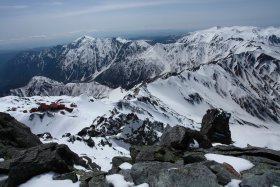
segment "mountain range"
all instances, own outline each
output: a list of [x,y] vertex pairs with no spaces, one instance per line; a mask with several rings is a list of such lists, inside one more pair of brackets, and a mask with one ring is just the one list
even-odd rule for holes
[[[172,42],[164,43],[156,43],[145,40],[127,40],[119,38],[107,38],[103,39],[86,36],[81,37],[69,44],[36,51],[23,52],[7,63],[1,74],[2,79],[13,83],[14,89],[10,90],[9,94],[20,96],[49,95],[69,95],[76,96],[82,93],[102,98],[113,89],[120,87],[128,90],[134,88],[146,91],[155,86],[172,100],[172,96],[175,92],[183,102],[199,105],[215,106],[227,109],[229,101],[236,105],[253,117],[264,121],[268,120],[278,123],[280,119],[280,98],[279,94],[280,86],[280,29],[276,28],[236,27],[214,28],[190,33]],[[157,97],[157,92],[150,95]],[[24,87],[17,88],[20,84]]]
[[[248,182],[264,181],[276,185],[274,171],[279,171],[280,166],[278,161],[280,145],[280,28],[237,27],[215,27],[205,30],[192,32],[180,37],[171,37],[159,41],[147,40],[128,40],[120,38],[94,38],[90,36],[83,36],[69,44],[56,46],[33,51],[22,52],[0,67],[0,104],[0,123],[5,129],[1,131],[4,135],[0,137],[2,142],[15,146],[25,138],[18,136],[12,140],[10,125],[16,124],[14,133],[24,134],[28,141],[40,139],[43,143],[34,148],[23,150],[23,157],[30,157],[32,161],[28,162],[28,170],[36,170],[36,175],[49,166],[43,162],[55,163],[59,160],[58,156],[49,157],[50,149],[56,155],[62,149],[70,148],[67,154],[74,152],[87,164],[82,167],[76,163],[73,167],[74,176],[79,175],[79,182],[70,184],[74,186],[85,184],[89,186],[96,186],[93,180],[110,181],[110,177],[116,177],[116,183],[124,182],[122,186],[152,186],[153,182],[139,179],[144,176],[158,180],[158,167],[165,167],[161,172],[167,172],[169,182],[177,171],[180,176],[189,170],[196,175],[193,168],[209,170],[212,178],[199,173],[199,179],[205,176],[205,180],[199,180],[199,187],[207,179],[224,186],[237,186],[248,183],[247,178],[253,177]],[[21,169],[15,175],[8,173],[18,166],[13,164],[7,169],[7,163],[19,161],[16,159],[10,159],[6,154],[18,157],[19,153],[11,153],[9,147],[0,153],[0,169],[4,168],[4,179],[0,179],[0,187],[2,181],[14,182],[10,176],[21,176]],[[50,181],[57,176],[52,173],[40,175]],[[33,162],[43,166],[39,172]],[[213,141],[227,138],[226,145],[220,145],[225,141]],[[235,176],[225,177],[229,170]],[[177,177],[176,182],[181,181],[187,177]],[[207,165],[202,164],[220,162],[221,164]],[[150,176],[145,172],[156,170]],[[220,167],[221,171],[217,171],[212,167]],[[20,159],[20,165],[27,159]],[[264,175],[254,175],[263,171]],[[86,165],[91,165],[91,172]],[[125,167],[119,165],[124,162]],[[30,180],[37,180],[36,176]],[[166,179],[165,174],[161,181]],[[270,148],[264,149],[256,147]]]

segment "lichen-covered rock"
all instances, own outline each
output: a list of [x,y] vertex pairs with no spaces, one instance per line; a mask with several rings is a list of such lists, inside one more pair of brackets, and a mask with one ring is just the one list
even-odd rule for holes
[[148,183],[150,186],[157,187],[204,187],[219,187],[216,175],[204,165],[199,163],[200,164],[190,164],[186,165],[174,164],[166,162],[143,162],[134,164],[131,170],[131,175],[136,185],[144,183]]

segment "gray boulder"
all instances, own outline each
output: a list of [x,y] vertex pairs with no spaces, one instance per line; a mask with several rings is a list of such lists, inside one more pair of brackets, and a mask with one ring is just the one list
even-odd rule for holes
[[240,187],[265,187],[280,186],[280,173],[270,172],[265,172],[265,173],[260,175],[256,175],[243,179],[241,183],[240,182]]
[[138,185],[143,183],[147,183],[150,184],[152,180],[152,178],[162,169],[166,169],[183,167],[179,164],[175,164],[167,162],[160,162],[154,161],[152,162],[142,162],[134,164],[131,169],[131,175],[135,184]]
[[200,164],[190,164],[186,165],[174,164],[166,162],[142,162],[134,164],[131,170],[131,175],[135,184],[138,185],[143,183],[147,183],[153,187],[199,187],[219,187],[218,181],[216,175],[204,165],[199,163]]

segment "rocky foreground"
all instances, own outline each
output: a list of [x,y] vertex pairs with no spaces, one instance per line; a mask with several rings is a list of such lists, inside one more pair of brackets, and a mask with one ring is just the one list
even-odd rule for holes
[[[280,152],[278,151],[249,146],[246,148],[240,148],[232,146],[231,134],[229,128],[229,123],[230,114],[218,109],[207,110],[207,114],[203,117],[201,130],[197,131],[180,126],[176,126],[165,130],[162,135],[158,143],[151,145],[134,145],[130,147],[130,152],[131,158],[125,157],[114,157],[112,161],[112,169],[108,172],[100,171],[100,167],[87,157],[82,157],[73,152],[65,145],[61,145],[54,143],[42,144],[37,136],[31,133],[30,129],[6,113],[0,113],[0,186],[11,187],[17,186],[27,181],[37,175],[49,172],[55,172],[54,180],[70,180],[74,183],[79,182],[80,187],[110,187],[115,186],[112,176],[123,176],[125,181],[130,182],[127,184],[155,187],[204,187],[225,186],[230,184],[234,181],[239,181],[239,186],[245,187],[259,187],[280,186]],[[209,155],[221,155],[229,156],[229,161],[238,158],[247,160],[253,166],[239,171],[230,164],[226,162],[217,162],[209,159]],[[221,145],[212,147],[212,143],[221,143]]]

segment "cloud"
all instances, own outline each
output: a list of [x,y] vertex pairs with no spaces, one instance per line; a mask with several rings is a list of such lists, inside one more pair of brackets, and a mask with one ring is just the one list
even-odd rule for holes
[[26,5],[0,5],[0,9],[25,9],[30,7]]
[[90,29],[88,30],[77,30],[71,31],[67,34],[76,34],[85,33],[95,32],[99,31],[95,29]]
[[59,1],[54,1],[50,2],[44,2],[43,5],[52,6],[59,6],[65,4],[63,2]]
[[27,37],[29,38],[46,38],[48,36],[44,35],[36,35],[32,36]]
[[49,37],[46,35],[33,35],[31,36],[20,37],[12,38],[4,39],[0,39],[0,42],[17,41],[19,41],[31,39],[41,39]]
[[90,7],[85,9],[74,11],[64,13],[62,16],[77,16],[89,14],[96,13],[111,11],[136,8],[141,8],[145,7],[163,5],[168,4],[172,4],[180,2],[184,2],[180,0],[152,0],[150,1],[145,1],[139,2],[133,1],[123,3],[107,4],[98,5]]

